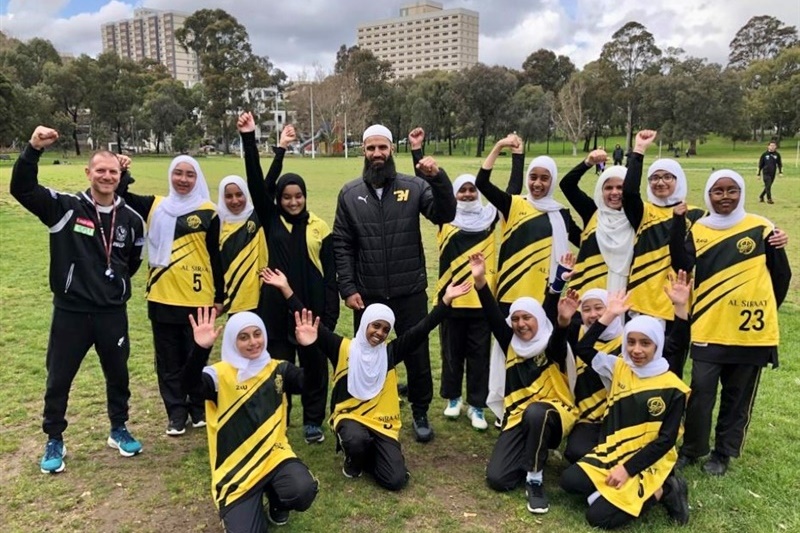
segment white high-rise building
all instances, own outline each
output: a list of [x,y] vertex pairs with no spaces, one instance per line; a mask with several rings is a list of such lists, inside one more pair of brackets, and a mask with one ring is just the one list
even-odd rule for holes
[[457,71],[473,66],[478,62],[479,12],[459,8],[444,10],[441,3],[430,1],[419,1],[401,6],[399,17],[359,25],[357,43],[360,48],[369,49],[379,59],[391,62],[396,79],[410,77],[429,70]]
[[175,39],[175,31],[183,26],[184,22],[190,15],[185,13],[139,8],[134,11],[134,18],[105,24],[101,28],[103,52],[113,51],[120,56],[137,61],[147,58],[153,59],[165,65],[175,79],[190,87],[199,81],[199,65],[195,52],[185,50]]

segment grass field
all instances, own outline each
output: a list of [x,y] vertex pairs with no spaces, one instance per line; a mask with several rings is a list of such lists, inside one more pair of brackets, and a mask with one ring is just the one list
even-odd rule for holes
[[[72,387],[65,440],[69,450],[66,472],[52,477],[39,473],[38,463],[46,440],[40,429],[45,375],[44,362],[52,305],[47,279],[48,249],[46,228],[8,195],[11,165],[0,161],[0,346],[5,364],[0,365],[0,515],[3,531],[221,531],[209,490],[209,469],[204,431],[190,430],[180,439],[165,436],[165,416],[156,385],[151,335],[143,298],[144,268],[134,279],[135,291],[128,307],[131,327],[131,431],[144,443],[144,454],[125,460],[104,444],[108,432],[102,371],[92,350]],[[443,402],[438,396],[439,355],[437,334],[430,336],[435,397],[430,414],[437,438],[427,446],[413,443],[409,409],[404,406],[401,440],[412,477],[408,488],[397,494],[388,494],[366,478],[347,480],[341,475],[341,457],[334,454],[334,439],[328,427],[324,444],[310,447],[303,442],[297,411],[289,434],[295,450],[321,482],[318,498],[308,513],[293,514],[285,531],[540,531],[567,532],[588,531],[583,515],[584,503],[562,493],[555,482],[565,463],[560,457],[551,457],[544,475],[552,510],[542,517],[525,511],[523,490],[500,495],[489,490],[482,479],[497,432],[475,433],[465,418],[453,423],[442,416]],[[696,466],[686,470],[693,513],[688,531],[709,532],[800,531],[800,465],[800,428],[796,398],[800,397],[800,299],[797,274],[781,314],[781,368],[764,372],[745,453],[723,479],[709,479]],[[755,163],[764,145],[738,145],[733,153],[730,143],[718,140],[699,147],[701,156],[680,160],[689,175],[690,203],[702,206],[701,190],[712,168],[733,167],[747,179],[748,210],[769,217],[790,234],[789,257],[795,273],[800,269],[797,222],[800,217],[800,169],[794,167],[794,147],[783,148],[785,169],[774,185],[775,205],[756,203],[760,183],[755,179]],[[337,193],[343,183],[359,174],[361,158],[288,159],[284,169],[300,173],[307,179],[310,209],[332,223]],[[82,161],[60,166],[50,164],[59,156],[47,153],[42,159],[41,182],[58,190],[75,191],[86,187]],[[165,193],[167,158],[134,158],[135,192]],[[223,175],[245,172],[241,161],[234,157],[218,156],[200,160],[212,192]],[[478,170],[481,160],[461,155],[439,158],[451,177]],[[629,530],[658,532],[672,529],[660,507]],[[435,228],[423,223],[429,280],[436,276]],[[561,155],[561,142],[551,144],[562,176],[578,159]],[[511,158],[500,158],[493,179],[505,184]],[[343,309],[339,332],[351,335],[350,312]],[[399,171],[411,172],[410,153],[397,155]],[[584,187],[592,191],[595,176],[587,174]],[[536,146],[532,153],[543,153],[545,146]]]

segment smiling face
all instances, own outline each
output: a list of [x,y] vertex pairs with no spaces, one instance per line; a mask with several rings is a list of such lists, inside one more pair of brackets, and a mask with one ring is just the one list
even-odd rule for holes
[[622,209],[622,198],[623,178],[613,177],[608,179],[603,183],[602,192],[604,204],[611,209],[618,210]]
[[306,203],[306,199],[299,185],[294,184],[290,184],[283,188],[280,199],[280,204],[283,210],[291,215],[298,215],[304,210]]
[[89,161],[89,165],[85,169],[86,175],[90,183],[90,187],[93,193],[102,197],[114,196],[113,195],[119,183],[121,174],[120,165],[117,157],[112,154],[104,153],[98,153]]
[[372,167],[377,168],[382,167],[391,155],[392,151],[392,144],[387,138],[380,135],[375,135],[367,138],[363,144],[364,155]]
[[197,173],[194,167],[189,162],[181,162],[175,166],[170,177],[173,188],[178,194],[183,195],[191,193],[195,186],[197,179]]
[[478,192],[474,184],[468,182],[461,186],[456,194],[457,201],[472,202],[478,198]]
[[593,298],[586,300],[582,300],[580,309],[582,324],[588,328],[598,320],[606,310],[606,306],[601,299]]
[[391,330],[390,324],[384,320],[376,320],[367,324],[366,333],[366,338],[371,347],[375,347],[384,342],[388,336]]
[[523,310],[519,310],[514,312],[511,316],[511,326],[514,334],[522,340],[525,341],[529,341],[535,337],[538,332],[538,322],[535,316],[528,312]]
[[528,176],[528,188],[532,198],[536,200],[544,198],[550,189],[552,178],[548,170],[542,167],[533,167]]
[[628,332],[626,339],[626,352],[635,366],[639,367],[643,366],[652,361],[655,355],[657,347],[655,343],[645,334],[638,332]]
[[251,360],[258,358],[264,352],[265,340],[263,331],[257,326],[250,326],[243,329],[237,334],[236,341],[236,348],[240,355]]
[[741,197],[741,190],[736,181],[731,178],[725,177],[717,180],[709,191],[709,197],[712,208],[717,214],[723,215],[727,215],[733,212],[739,204]]
[[247,202],[247,198],[239,186],[233,183],[226,185],[224,192],[224,201],[227,208],[232,214],[237,215],[241,213],[245,209]]
[[656,198],[664,200],[672,196],[677,186],[677,180],[674,175],[664,170],[657,170],[647,178],[650,189]]

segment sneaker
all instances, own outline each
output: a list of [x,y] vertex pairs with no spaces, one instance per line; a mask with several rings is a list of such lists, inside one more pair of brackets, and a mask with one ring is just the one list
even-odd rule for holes
[[324,441],[325,437],[321,427],[316,425],[304,425],[304,432],[305,442],[309,444],[320,443]]
[[677,525],[686,525],[689,519],[688,486],[685,480],[677,476],[671,475],[666,480],[664,486],[664,494],[660,501],[664,505],[669,516]]
[[768,199],[767,202],[769,204],[774,204],[774,201],[772,199]]
[[342,471],[345,477],[352,479],[359,478],[362,474],[362,469],[354,465],[350,457],[346,456],[343,465]]
[[206,427],[207,423],[206,425],[205,415],[199,415],[197,416],[191,416],[191,424],[193,428],[199,428]]
[[543,514],[549,512],[549,502],[544,492],[543,485],[539,482],[526,482],[527,508],[529,512],[536,514]]
[[279,509],[270,505],[268,511],[267,516],[269,521],[274,525],[278,526],[282,526],[287,524],[289,519],[289,510]]
[[762,203],[764,202],[764,197],[759,197],[759,202]]
[[65,464],[63,460],[65,458],[67,451],[63,441],[51,438],[47,441],[44,454],[40,463],[40,468],[42,473],[59,473],[65,470]]
[[422,415],[420,416],[415,416],[412,424],[415,436],[417,442],[424,443],[430,442],[434,437],[434,433],[429,423],[426,415]]
[[479,431],[483,431],[488,428],[488,424],[484,418],[483,409],[470,406],[467,411],[467,415],[471,422],[473,428]]
[[168,424],[166,431],[166,434],[170,436],[179,436],[184,434],[186,430],[186,419],[171,419]]
[[683,454],[679,454],[677,461],[674,467],[675,470],[681,470],[687,466],[696,464],[697,460],[696,458],[688,456]]
[[714,451],[707,462],[703,466],[704,473],[714,476],[724,476],[727,470],[729,463],[729,457],[725,456]]
[[461,413],[462,407],[463,405],[460,397],[455,399],[450,399],[447,406],[444,411],[444,416],[451,419],[457,419]]
[[132,457],[142,452],[142,444],[132,436],[124,425],[112,429],[107,441],[108,446],[118,450],[123,457]]

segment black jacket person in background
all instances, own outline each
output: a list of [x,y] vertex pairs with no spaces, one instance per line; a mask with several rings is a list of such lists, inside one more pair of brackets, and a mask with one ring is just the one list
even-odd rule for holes
[[776,151],[777,144],[772,140],[768,145],[768,149],[760,156],[758,168],[758,175],[763,177],[764,188],[759,197],[760,202],[763,202],[765,195],[769,204],[774,203],[772,198],[771,189],[773,183],[776,175],[776,169],[778,174],[782,174],[782,162],[780,153]]

